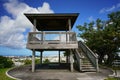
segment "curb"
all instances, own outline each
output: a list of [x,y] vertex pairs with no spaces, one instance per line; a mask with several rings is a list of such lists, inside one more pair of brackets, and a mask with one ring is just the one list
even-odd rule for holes
[[8,74],[9,71],[15,68],[10,68],[12,69],[8,69],[6,72],[6,75],[11,78],[17,80],[21,80],[23,79],[16,78]]
[[109,68],[112,72],[112,74],[107,77],[114,77],[115,75],[115,73],[113,69]]

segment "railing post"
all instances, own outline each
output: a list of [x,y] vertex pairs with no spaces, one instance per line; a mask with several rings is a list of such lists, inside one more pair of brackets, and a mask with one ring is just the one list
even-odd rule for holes
[[59,39],[61,43],[61,32],[59,32]]
[[68,32],[66,30],[66,45],[68,42]]
[[45,40],[45,33],[46,32],[42,31],[42,41],[44,44]]
[[82,59],[80,57],[79,62],[79,68],[80,72],[82,69],[81,64],[82,62],[81,61]]

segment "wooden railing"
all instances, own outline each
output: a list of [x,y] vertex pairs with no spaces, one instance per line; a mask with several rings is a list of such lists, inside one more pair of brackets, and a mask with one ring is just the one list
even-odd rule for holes
[[81,72],[82,70],[82,61],[83,57],[82,56],[77,49],[74,49],[73,52],[75,54],[77,61],[76,59],[78,67]]
[[75,32],[30,32],[28,36],[28,43],[38,43],[43,44],[47,43],[52,44],[74,44],[75,43],[76,44],[77,43],[76,34]]
[[83,51],[88,58],[92,63],[96,69],[97,72],[99,70],[98,63],[98,58],[97,54],[94,54],[83,42],[79,41],[78,44],[79,46]]

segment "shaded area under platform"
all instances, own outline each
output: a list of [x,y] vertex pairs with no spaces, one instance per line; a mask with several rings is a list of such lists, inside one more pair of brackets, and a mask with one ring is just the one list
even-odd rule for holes
[[51,69],[56,70],[57,69],[61,70],[65,69],[69,70],[70,65],[69,67],[69,65],[71,64],[67,63],[48,63],[44,64],[40,65],[42,64],[38,64],[35,66],[36,70],[40,70]]

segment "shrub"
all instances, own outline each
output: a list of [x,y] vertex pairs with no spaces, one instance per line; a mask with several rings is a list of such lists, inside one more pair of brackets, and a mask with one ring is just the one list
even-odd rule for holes
[[[32,63],[32,60],[26,59],[25,61],[24,59],[24,64],[27,65]],[[40,59],[35,59],[35,64],[39,64],[40,63]]]
[[46,63],[50,63],[49,59],[46,59],[42,62]]
[[26,65],[31,64],[33,62],[31,60],[27,59],[24,61],[25,66]]
[[0,57],[0,68],[9,68],[13,66],[13,63],[11,59],[1,56]]

